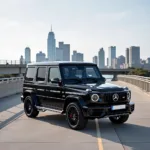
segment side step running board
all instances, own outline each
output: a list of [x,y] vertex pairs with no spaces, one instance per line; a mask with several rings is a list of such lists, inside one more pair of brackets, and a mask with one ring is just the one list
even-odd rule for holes
[[37,106],[36,107],[39,111],[43,111],[43,112],[48,110],[49,111],[57,112],[58,113],[62,113],[63,110],[58,110],[51,108],[49,108]]

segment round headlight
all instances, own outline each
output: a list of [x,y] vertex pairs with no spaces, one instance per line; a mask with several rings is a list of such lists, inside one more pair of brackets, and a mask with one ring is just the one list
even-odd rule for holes
[[94,94],[91,96],[91,100],[94,102],[98,102],[99,99],[99,95],[98,94]]
[[130,100],[131,98],[131,93],[129,92],[127,92],[127,100]]

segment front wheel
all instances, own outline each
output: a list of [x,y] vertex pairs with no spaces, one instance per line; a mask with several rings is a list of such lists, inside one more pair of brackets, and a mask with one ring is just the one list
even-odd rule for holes
[[122,124],[128,120],[129,116],[130,115],[121,115],[119,116],[109,117],[110,121],[113,123],[118,124]]
[[38,117],[36,116],[40,113],[39,112],[35,107],[33,103],[33,101],[31,97],[32,96],[27,96],[24,101],[24,109],[26,116],[33,118]]
[[71,128],[76,130],[80,130],[85,128],[88,121],[89,120],[84,117],[80,107],[79,108],[78,104],[73,102],[74,103],[71,103],[67,106],[66,111],[66,119],[68,123],[68,124],[70,127]]

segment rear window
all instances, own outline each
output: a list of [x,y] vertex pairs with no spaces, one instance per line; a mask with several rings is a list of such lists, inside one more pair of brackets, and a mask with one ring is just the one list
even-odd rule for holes
[[33,81],[34,78],[36,73],[36,68],[34,67],[31,67],[27,68],[27,70],[25,78],[26,81]]

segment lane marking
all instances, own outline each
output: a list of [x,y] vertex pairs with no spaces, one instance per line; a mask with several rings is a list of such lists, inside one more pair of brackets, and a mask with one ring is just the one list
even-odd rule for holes
[[0,130],[6,126],[13,122],[19,118],[24,114],[24,110],[23,110],[19,112],[6,120],[1,122],[0,125]]
[[99,124],[98,119],[95,119],[96,127],[97,134],[98,146],[98,150],[103,150],[103,145],[101,136]]

